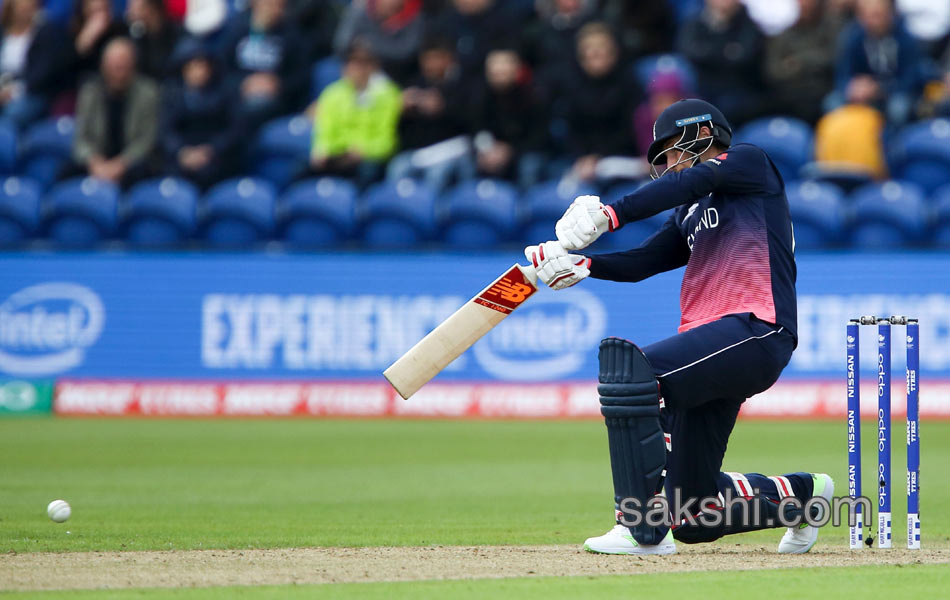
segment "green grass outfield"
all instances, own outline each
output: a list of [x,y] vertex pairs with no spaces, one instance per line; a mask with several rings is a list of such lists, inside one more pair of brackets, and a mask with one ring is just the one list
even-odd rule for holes
[[[272,420],[175,420],[11,418],[0,420],[0,552],[301,547],[311,546],[576,544],[609,528],[612,518],[612,493],[603,424],[597,421],[559,422]],[[835,477],[839,496],[846,488],[845,423],[740,421],[731,439],[724,467],[729,470],[775,474],[798,470],[827,471]],[[950,547],[950,422],[925,422],[922,427],[922,513],[924,545]],[[360,597],[376,597],[386,591],[463,597],[468,589],[501,596],[508,585],[529,592],[563,584],[542,578],[536,580],[331,585],[325,590],[349,588]],[[905,514],[903,423],[895,422],[893,470],[896,487],[893,503],[895,547],[902,544]],[[946,584],[946,566],[888,569],[886,580],[900,581],[915,571],[914,586]],[[74,516],[65,524],[55,525],[45,516],[46,503],[60,497],[71,502]],[[573,578],[569,586],[592,585],[594,591],[616,589],[623,578]],[[781,532],[767,531],[730,538],[729,543],[776,544]],[[865,494],[873,493],[874,445],[865,443]],[[846,531],[826,529],[819,544],[846,545]],[[768,579],[804,577],[807,573],[765,571],[741,576]],[[185,598],[217,597],[214,591],[181,592]],[[252,588],[263,597],[282,596],[271,588]],[[865,424],[865,440],[874,440],[872,424]],[[726,574],[705,573],[712,583]],[[844,581],[828,569],[828,581]]]

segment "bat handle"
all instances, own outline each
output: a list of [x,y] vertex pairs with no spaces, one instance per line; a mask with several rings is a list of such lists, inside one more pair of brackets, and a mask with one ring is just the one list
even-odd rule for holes
[[[526,265],[522,265],[518,265],[528,281],[537,288],[537,281],[538,277],[537,274],[536,269],[532,264]],[[569,253],[572,251],[564,249]]]
[[538,277],[537,272],[534,266],[530,264],[526,265],[517,264],[517,265],[524,275],[527,281],[531,283],[533,286],[537,287],[537,283]]

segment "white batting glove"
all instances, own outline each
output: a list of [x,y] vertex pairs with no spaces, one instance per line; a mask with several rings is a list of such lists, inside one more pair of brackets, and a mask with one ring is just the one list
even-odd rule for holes
[[566,250],[583,249],[595,241],[604,232],[613,230],[614,220],[609,209],[602,204],[598,196],[584,195],[576,198],[568,208],[562,218],[558,220],[555,226],[555,231],[557,239]]
[[554,290],[558,290],[573,286],[583,279],[589,276],[590,259],[584,256],[569,254],[564,249],[559,242],[550,241],[543,244],[525,247],[525,256],[535,268],[539,279]]

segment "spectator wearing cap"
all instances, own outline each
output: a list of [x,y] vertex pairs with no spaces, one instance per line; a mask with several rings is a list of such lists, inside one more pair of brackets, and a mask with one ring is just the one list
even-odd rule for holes
[[900,126],[907,122],[918,95],[921,83],[920,56],[917,41],[911,36],[895,13],[892,0],[858,0],[855,21],[841,33],[835,73],[835,89],[826,100],[826,109],[831,110],[846,104],[860,104],[875,107],[882,111],[890,125]]
[[821,115],[821,102],[833,87],[834,61],[836,41],[841,28],[841,22],[825,12],[825,0],[799,0],[799,17],[793,26],[775,37],[768,39],[766,49],[765,73],[772,95],[771,105],[775,112],[795,116],[813,125]]
[[159,82],[170,74],[173,51],[180,35],[180,27],[169,19],[165,7],[164,0],[128,0],[125,17],[130,37],[136,45],[139,71]]
[[421,0],[355,0],[347,8],[342,17],[334,39],[334,48],[337,53],[342,55],[354,39],[358,38],[368,44],[381,63],[383,70],[391,77],[401,83],[407,83],[415,70],[416,58],[423,38],[425,25],[421,7]]
[[271,118],[297,110],[303,106],[308,82],[308,70],[301,51],[304,45],[296,28],[287,16],[286,0],[251,0],[251,11],[234,20],[224,36],[224,64],[228,72],[229,83],[238,90],[238,101],[244,122],[252,131]]
[[734,126],[760,115],[762,108],[762,79],[761,75],[764,37],[740,0],[706,0],[703,11],[682,26],[677,42],[678,51],[686,56],[697,70],[699,94],[705,99],[718,106]]
[[45,114],[53,97],[62,89],[62,32],[54,25],[44,20],[37,0],[6,0],[0,9],[0,98],[3,117],[22,129]]
[[166,172],[187,178],[204,189],[234,173],[238,162],[237,151],[242,132],[238,113],[232,100],[233,95],[221,76],[219,64],[208,48],[201,41],[188,39],[182,42],[174,55],[175,73],[164,84],[160,126],[161,144],[165,159]]
[[476,105],[478,109],[477,133],[475,137],[476,162],[478,173],[485,176],[504,178],[516,181],[523,189],[538,182],[544,160],[541,152],[544,145],[546,123],[543,118],[545,113],[542,109],[530,79],[530,72],[515,48],[500,47],[492,50],[486,58],[484,83]]
[[136,72],[135,51],[133,43],[126,38],[116,38],[107,45],[103,52],[100,76],[87,81],[80,90],[77,106],[75,131],[72,152],[73,164],[66,166],[61,178],[85,174],[127,187],[150,174],[158,120],[158,91],[154,82]]
[[402,107],[398,128],[401,152],[390,161],[386,177],[393,180],[408,176],[424,179],[432,189],[443,190],[454,180],[464,179],[474,175],[469,139],[470,121],[469,114],[472,107],[473,82],[462,73],[454,55],[454,44],[445,38],[433,37],[426,40],[419,55],[419,73],[402,92]]
[[341,79],[329,85],[318,97],[309,174],[323,174],[353,177],[362,188],[380,178],[385,164],[397,147],[397,128],[401,101],[399,88],[381,71],[379,62],[368,45],[356,40],[347,51]]

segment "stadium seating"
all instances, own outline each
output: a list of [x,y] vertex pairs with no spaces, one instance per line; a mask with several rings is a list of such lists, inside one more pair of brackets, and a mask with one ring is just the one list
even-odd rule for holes
[[187,181],[170,177],[143,182],[135,186],[128,194],[121,212],[121,221],[127,242],[133,246],[144,248],[160,248],[180,245],[188,241],[194,235],[196,228],[196,208],[199,196],[198,190]]
[[213,187],[207,194],[199,211],[198,223],[201,237],[207,245],[214,248],[247,249],[270,239],[274,230],[275,216],[276,191],[270,183],[260,179],[250,178],[240,178],[225,181]]
[[342,74],[342,64],[339,58],[335,56],[331,56],[323,59],[315,63],[312,69],[311,80],[311,98],[316,100],[326,87],[340,78]]
[[310,152],[312,130],[310,121],[302,116],[278,118],[263,126],[249,155],[249,171],[251,175],[262,178],[270,182],[279,189],[285,188],[297,173],[306,167]]
[[950,184],[950,119],[935,119],[909,125],[901,131],[892,147],[889,160],[893,177],[915,182],[930,193],[943,185]]
[[0,122],[0,174],[7,174],[14,173],[17,165],[17,136],[15,128],[7,122]]
[[565,178],[565,179],[548,181],[537,184],[528,190],[522,201],[523,208],[522,221],[523,241],[527,244],[535,244],[552,239],[554,235],[554,224],[563,214],[575,197],[582,195],[596,195],[599,191],[593,185]]
[[634,64],[634,73],[638,82],[643,89],[647,88],[649,83],[659,75],[668,74],[676,74],[686,90],[693,91],[697,89],[697,81],[695,71],[687,59],[679,54],[657,54],[640,58]]
[[114,237],[116,231],[119,190],[114,184],[89,177],[66,180],[54,186],[45,199],[43,206],[43,222],[47,236],[54,245],[69,248],[90,248]]
[[819,163],[813,162],[805,166],[801,171],[802,179],[832,185],[836,187],[845,194],[848,194],[859,188],[871,183],[872,179],[868,174],[852,171],[832,169],[828,169]]
[[298,182],[291,187],[279,201],[277,209],[277,225],[280,236],[290,248],[334,248],[348,240],[355,232],[355,211],[358,194],[354,184],[344,179],[325,177]]
[[473,181],[463,182],[450,191],[446,199],[447,205],[440,221],[443,242],[449,247],[471,249],[482,249],[510,241],[517,225],[517,214],[518,194],[511,184],[501,181],[489,179],[482,179]]
[[19,173],[37,182],[43,189],[47,189],[55,180],[64,163],[70,156],[75,121],[70,117],[58,117],[39,122],[26,131],[19,148],[18,169]]
[[766,151],[779,170],[785,182],[798,179],[801,168],[812,160],[813,156],[814,139],[811,127],[805,122],[789,117],[776,116],[750,122],[735,132],[734,143],[746,142],[755,144]]
[[836,186],[826,183],[810,181],[788,183],[786,189],[794,230],[796,249],[818,249],[836,245],[842,241],[846,214],[843,194]]
[[932,240],[934,245],[943,249],[950,249],[950,185],[941,188],[936,191],[931,199],[933,214],[933,221],[934,227]]
[[40,217],[40,193],[39,186],[33,181],[13,176],[3,179],[0,183],[0,246],[8,247],[27,243],[37,233]]
[[888,181],[881,184],[871,184],[858,189],[851,196],[852,211],[851,238],[852,247],[864,250],[891,250],[924,243],[927,233],[929,216],[922,188],[914,183],[899,181]]
[[432,190],[410,178],[405,178],[397,181],[388,181],[374,185],[367,190],[360,203],[358,215],[358,223],[361,230],[361,239],[366,247],[391,249],[398,248],[407,249],[432,240],[435,233],[435,209],[436,195]]

